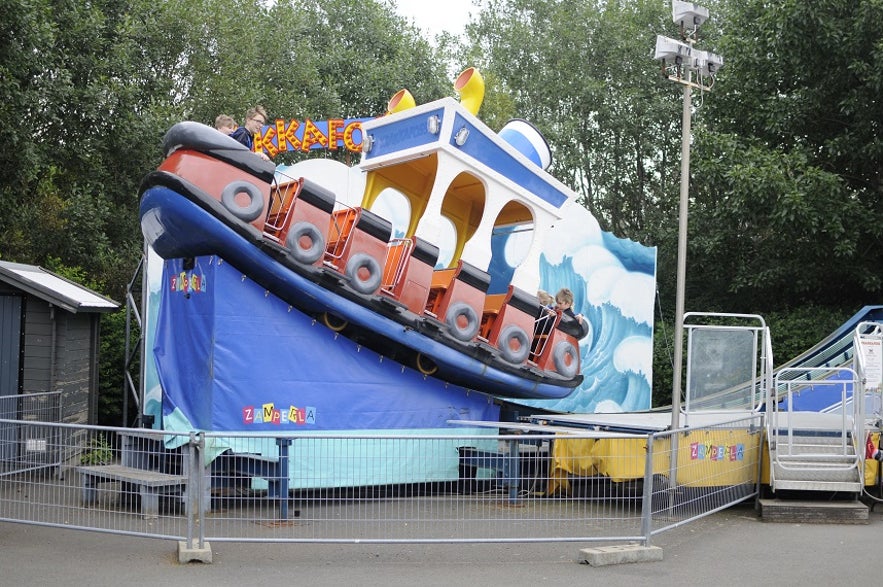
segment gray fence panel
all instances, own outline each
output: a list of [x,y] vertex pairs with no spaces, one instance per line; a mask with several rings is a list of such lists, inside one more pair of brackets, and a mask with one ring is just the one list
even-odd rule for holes
[[[320,435],[175,434],[146,430],[0,420],[23,428],[22,439],[50,429],[48,449],[66,457],[57,467],[25,470],[0,477],[0,520],[199,542],[205,541],[346,543],[519,542],[650,542],[652,536],[756,495],[762,426],[759,417],[653,435],[580,432],[566,434]],[[669,480],[672,438],[678,438],[677,479]]]

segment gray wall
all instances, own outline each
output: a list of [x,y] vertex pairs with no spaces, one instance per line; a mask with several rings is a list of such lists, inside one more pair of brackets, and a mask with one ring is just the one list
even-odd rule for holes
[[[72,423],[94,423],[97,403],[97,360],[99,315],[92,313],[71,313],[36,297],[11,288],[8,284],[0,284],[0,356],[8,355],[5,360],[18,367],[18,359],[11,356],[17,352],[13,343],[20,340],[21,373],[14,373],[4,365],[0,374],[0,394],[35,393],[54,391],[62,391],[62,421]],[[19,300],[24,311],[18,335],[12,333],[14,304],[11,300]]]
[[0,292],[0,396],[17,394],[19,386],[20,353],[21,337],[21,313],[23,301],[23,297],[13,293]]

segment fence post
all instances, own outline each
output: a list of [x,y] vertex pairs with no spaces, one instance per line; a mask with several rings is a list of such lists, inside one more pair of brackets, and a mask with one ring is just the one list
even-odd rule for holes
[[642,515],[641,532],[644,537],[644,541],[643,546],[648,547],[650,545],[652,530],[652,506],[653,484],[653,454],[654,434],[648,434],[647,439],[642,504]]
[[203,497],[203,477],[202,456],[204,452],[204,437],[202,433],[190,431],[186,457],[187,473],[187,532],[186,541],[188,549],[194,549],[194,530],[196,523],[195,517],[200,516],[198,543],[198,549],[204,549],[204,525],[201,520],[203,512],[208,511]]
[[199,501],[199,491],[195,489],[196,484],[194,477],[194,435],[191,431],[186,450],[186,470],[188,478],[187,481],[187,504],[185,509],[187,517],[186,545],[188,549],[192,549],[194,538],[193,534],[194,526],[194,511],[200,507]]
[[[205,549],[205,525],[204,514],[209,511],[211,506],[210,499],[210,491],[207,492],[204,486],[205,476],[205,462],[204,458],[205,452],[205,437],[204,432],[196,432],[196,446],[193,471],[197,481],[197,499],[199,518],[199,541],[198,546],[200,550]],[[206,494],[208,494],[209,503],[205,503]]]
[[[756,492],[754,508],[759,515],[761,511],[761,505],[760,501],[763,495],[763,465],[765,454],[769,457],[769,451],[764,452],[765,442],[769,442],[769,436],[766,432],[768,429],[766,420],[768,412],[754,415],[757,420],[751,419],[752,424],[751,431],[757,435],[758,439],[756,477],[755,492]],[[758,425],[758,430],[753,430],[756,422]]]
[[[205,465],[204,467],[205,438],[203,433],[190,431],[185,462],[187,466],[187,536],[185,541],[178,541],[178,561],[182,563],[197,561],[208,563],[212,563],[212,553],[209,545],[205,540],[205,524],[204,515],[210,505],[210,496],[209,503],[205,503],[204,479]],[[198,547],[194,549],[194,526],[197,522],[199,527],[198,534]],[[195,516],[199,516],[198,523]]]
[[279,437],[275,440],[279,448],[279,468],[278,472],[279,478],[278,480],[279,484],[277,499],[279,498],[280,518],[283,522],[288,519],[289,507],[289,448],[292,443],[292,438]]

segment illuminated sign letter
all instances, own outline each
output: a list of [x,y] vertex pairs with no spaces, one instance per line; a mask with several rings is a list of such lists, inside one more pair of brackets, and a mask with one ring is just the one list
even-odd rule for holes
[[273,140],[276,136],[276,129],[268,126],[257,133],[254,138],[254,151],[259,154],[262,150],[266,150],[270,157],[274,157],[279,153],[279,149],[274,145]]
[[311,119],[306,119],[303,134],[303,139],[301,147],[301,151],[307,151],[317,145],[327,149],[328,145],[328,139]]
[[[355,152],[362,152],[362,140],[361,142],[362,133],[361,120],[349,123],[344,130],[343,140],[344,138],[344,146],[349,150]],[[360,142],[356,143],[353,136],[356,131],[359,131]]]
[[344,119],[337,119],[333,118],[328,120],[328,149],[335,150],[343,144],[342,128],[343,129],[345,125]]
[[288,126],[283,119],[276,119],[276,131],[278,147],[279,151],[297,150],[301,150],[301,141],[296,137],[296,132],[300,125],[298,121],[294,120],[290,120]]

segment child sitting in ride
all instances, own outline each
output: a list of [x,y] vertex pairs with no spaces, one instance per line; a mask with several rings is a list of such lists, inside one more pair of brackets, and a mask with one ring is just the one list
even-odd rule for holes
[[574,336],[578,339],[585,337],[589,330],[586,319],[580,314],[576,314],[573,310],[574,296],[572,291],[567,288],[563,288],[557,292],[555,299],[555,308],[562,313],[560,327]]

